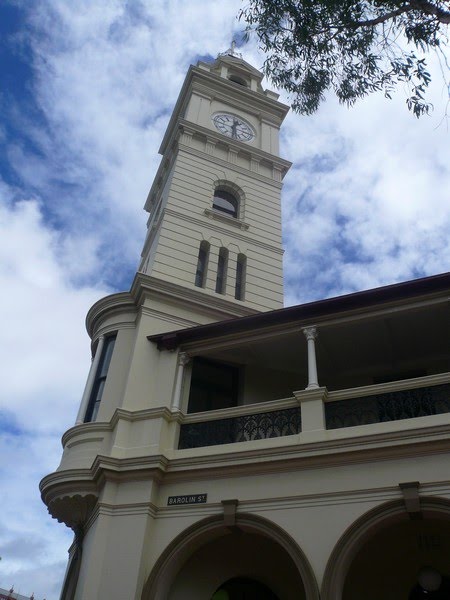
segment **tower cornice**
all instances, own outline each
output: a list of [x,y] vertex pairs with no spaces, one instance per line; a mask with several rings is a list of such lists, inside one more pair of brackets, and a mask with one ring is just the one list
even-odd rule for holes
[[[271,164],[280,174],[278,179],[268,177],[258,173],[252,172],[252,177],[265,181],[280,188],[283,178],[292,165],[292,162],[255,147],[230,138],[218,132],[180,118],[172,130],[170,143],[166,148],[166,152],[161,162],[143,208],[150,212],[152,200],[160,187],[164,172],[169,169],[175,155],[174,148],[182,149],[199,155],[206,156],[207,152],[189,146],[181,142],[183,133],[196,134],[227,147],[229,150],[245,154],[250,157],[250,160]],[[221,164],[239,171],[245,171],[246,169],[214,156],[208,155],[208,160]]]
[[[101,299],[94,304],[89,311],[86,318],[86,328],[91,339],[95,340],[101,332],[104,333],[102,324],[111,317],[120,317],[121,328],[125,322],[134,324],[139,308],[148,300],[162,300],[173,305],[178,303],[184,307],[197,307],[202,306],[202,312],[212,321],[218,321],[237,317],[248,316],[260,312],[243,304],[220,295],[213,294],[201,288],[189,288],[142,273],[137,271],[129,292],[112,294]],[[183,327],[196,326],[198,322],[178,320],[178,326]]]
[[225,95],[230,100],[234,103],[244,104],[247,110],[261,111],[270,114],[279,119],[280,126],[289,110],[289,106],[285,105],[265,94],[243,87],[216,74],[199,67],[191,66],[186,77],[175,106],[165,134],[158,152],[163,156],[170,145],[171,138],[181,115],[183,115],[193,89],[200,89],[210,96],[217,94],[221,96]]

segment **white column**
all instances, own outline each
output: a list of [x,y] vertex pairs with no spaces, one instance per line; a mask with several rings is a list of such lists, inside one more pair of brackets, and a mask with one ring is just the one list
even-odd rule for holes
[[182,386],[184,374],[184,369],[185,365],[189,363],[191,357],[186,353],[180,352],[178,356],[178,367],[173,399],[171,408],[172,412],[180,412],[181,400]]
[[307,340],[308,354],[308,385],[306,389],[314,389],[319,387],[318,383],[317,366],[316,362],[315,341],[317,337],[317,332],[316,327],[308,327],[303,329],[303,332]]
[[101,335],[98,342],[95,354],[93,358],[87,380],[78,413],[75,424],[76,425],[83,423],[89,400],[91,394],[92,388],[102,352],[105,340],[105,336]]

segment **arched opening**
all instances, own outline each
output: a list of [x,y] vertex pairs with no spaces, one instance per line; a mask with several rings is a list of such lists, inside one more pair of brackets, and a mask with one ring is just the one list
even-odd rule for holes
[[229,80],[242,86],[247,87],[248,85],[245,79],[236,75],[230,75],[229,78]]
[[247,260],[244,254],[239,254],[237,258],[236,269],[235,294],[235,298],[238,300],[244,300],[245,294],[245,286],[246,272]]
[[[357,600],[361,598],[368,600],[396,600],[400,598],[417,598],[428,597],[432,589],[425,589],[419,584],[420,574],[426,568],[435,572],[442,577],[450,574],[450,521],[442,521],[435,519],[420,519],[400,522],[383,527],[365,542],[354,558],[345,579],[342,600]],[[436,590],[441,587],[439,581]],[[377,576],[373,577],[375,571]]]
[[200,245],[199,250],[196,272],[195,277],[195,285],[198,287],[204,287],[206,282],[207,265],[208,261],[210,245],[209,243],[203,240]]
[[228,260],[228,250],[222,246],[219,251],[218,260],[216,281],[216,285],[215,290],[217,293],[224,294],[226,287],[226,279]]
[[211,600],[279,600],[277,596],[265,585],[257,580],[239,577],[237,578],[233,578],[222,584],[218,590],[213,595]]
[[[262,535],[243,531],[227,532],[217,538],[210,541],[193,553],[178,572],[170,589],[168,600],[195,600],[199,598],[211,599],[224,581],[240,578],[257,581],[275,594],[269,599],[288,598],[295,592],[297,600],[306,600],[303,583],[292,561],[286,552],[272,540]],[[233,591],[243,593],[243,584]],[[231,596],[229,600],[238,600],[239,596]]]
[[214,191],[213,204],[213,209],[217,210],[229,216],[236,218],[238,217],[239,207],[239,202],[235,195],[228,191],[220,188],[218,188]]
[[406,600],[435,599],[450,598],[450,564],[448,558],[450,554],[450,503],[440,499],[421,500],[422,512],[411,519],[402,502],[389,503],[366,514],[350,527],[338,542],[331,556],[325,573],[322,591],[322,600],[380,600],[396,600],[401,597]]
[[[258,516],[243,513],[236,515],[236,526],[225,527],[222,516],[210,517],[199,522],[179,534],[166,549],[155,564],[143,590],[142,600],[211,600],[219,591],[226,598],[225,594],[246,592],[244,582],[253,582],[253,591],[263,589],[273,596],[255,596],[260,600],[318,600],[319,596],[314,574],[304,554],[291,537],[278,526]],[[239,596],[231,596],[228,600],[239,600]]]

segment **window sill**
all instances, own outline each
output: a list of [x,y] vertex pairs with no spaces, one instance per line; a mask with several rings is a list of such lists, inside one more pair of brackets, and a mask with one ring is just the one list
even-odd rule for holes
[[207,208],[204,212],[205,215],[212,219],[215,219],[228,224],[232,225],[241,229],[242,230],[249,230],[249,225],[243,221],[234,217],[229,216],[216,210]]

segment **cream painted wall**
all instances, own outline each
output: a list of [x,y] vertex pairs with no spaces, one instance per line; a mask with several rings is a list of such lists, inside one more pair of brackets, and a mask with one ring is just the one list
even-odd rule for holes
[[[172,183],[165,214],[160,227],[157,247],[152,265],[152,276],[194,288],[196,270],[200,241],[205,240],[211,244],[209,270],[210,280],[205,292],[215,294],[215,275],[217,268],[217,255],[220,247],[230,248],[233,257],[239,252],[247,256],[246,292],[245,304],[260,310],[282,307],[283,291],[281,237],[280,188],[269,181],[259,180],[255,183],[255,175],[238,173],[231,166],[219,168],[188,152],[180,152],[174,167]],[[248,230],[243,231],[237,223],[218,221],[205,214],[205,210],[211,209],[214,183],[219,180],[225,180],[237,185],[242,189],[245,196],[243,211]],[[227,290],[228,298],[234,299],[234,288]],[[230,270],[230,277],[236,274]]]

